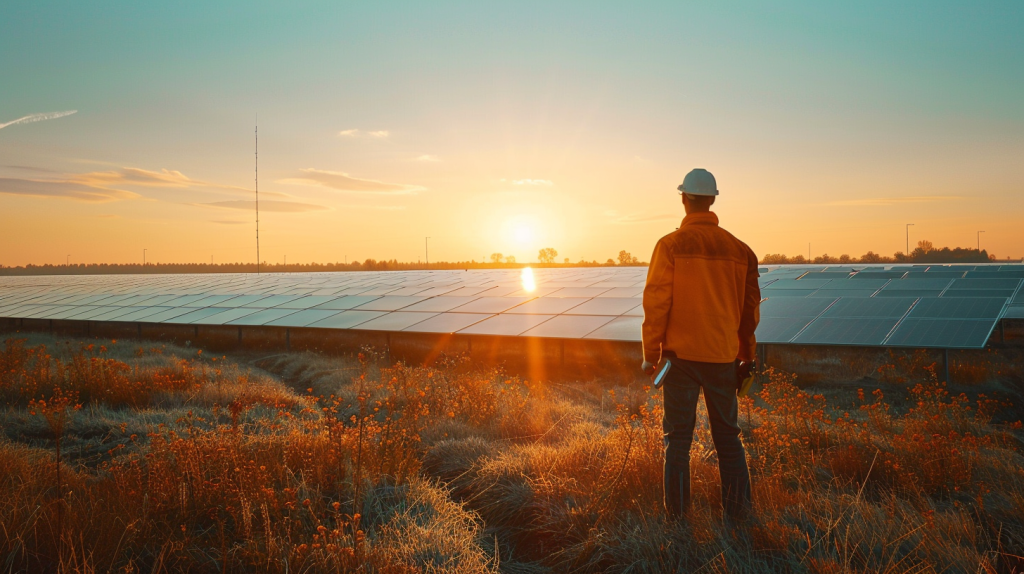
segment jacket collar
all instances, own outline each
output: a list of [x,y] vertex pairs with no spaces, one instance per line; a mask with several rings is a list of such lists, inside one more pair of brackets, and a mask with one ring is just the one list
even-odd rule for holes
[[697,212],[686,215],[682,221],[681,226],[692,225],[713,225],[717,226],[719,222],[717,215],[713,212],[707,211],[709,212]]

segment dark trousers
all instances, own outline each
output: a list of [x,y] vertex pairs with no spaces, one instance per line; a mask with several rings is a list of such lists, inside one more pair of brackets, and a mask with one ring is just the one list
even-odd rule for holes
[[739,437],[736,372],[734,363],[705,363],[671,358],[672,365],[664,382],[664,412],[663,427],[665,435],[664,500],[668,516],[675,518],[690,512],[691,500],[689,459],[696,420],[696,408],[702,388],[709,417],[712,437],[718,457],[724,512],[729,519],[745,519],[753,509],[749,474],[743,445]]

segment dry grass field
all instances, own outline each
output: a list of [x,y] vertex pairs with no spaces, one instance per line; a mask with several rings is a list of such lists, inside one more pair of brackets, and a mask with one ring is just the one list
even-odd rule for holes
[[1024,568],[1024,436],[1005,381],[983,381],[951,391],[928,365],[887,365],[871,385],[830,388],[825,381],[806,387],[795,375],[772,371],[756,397],[742,400],[741,415],[752,475],[757,519],[748,529],[726,531],[721,520],[715,455],[703,412],[692,454],[695,514],[687,524],[667,523],[661,505],[661,393],[612,381],[531,383],[449,357],[434,367],[385,366],[371,350],[350,359],[299,354],[210,356],[200,350],[134,341],[61,340],[42,335],[12,334],[0,347],[0,572],[377,572],[381,573],[570,572],[1014,572]]

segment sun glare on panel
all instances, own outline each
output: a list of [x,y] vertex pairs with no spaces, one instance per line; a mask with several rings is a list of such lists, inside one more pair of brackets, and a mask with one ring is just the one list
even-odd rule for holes
[[521,275],[521,279],[523,290],[527,292],[533,292],[536,288],[534,276],[532,268],[526,267],[522,269]]

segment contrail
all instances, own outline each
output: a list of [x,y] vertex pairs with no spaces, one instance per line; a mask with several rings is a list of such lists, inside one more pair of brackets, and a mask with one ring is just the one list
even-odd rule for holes
[[5,123],[0,124],[0,130],[11,125],[29,123],[46,120],[55,119],[77,113],[77,110],[66,111],[33,114]]

